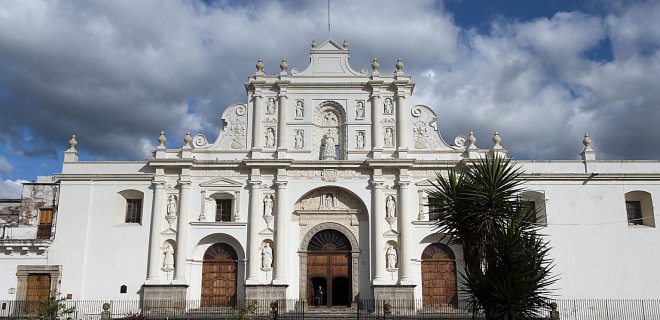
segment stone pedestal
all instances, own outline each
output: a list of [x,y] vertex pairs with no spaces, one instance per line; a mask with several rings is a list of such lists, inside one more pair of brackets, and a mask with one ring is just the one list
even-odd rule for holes
[[160,312],[185,311],[186,307],[186,293],[188,285],[182,284],[144,284],[142,288],[143,293],[142,295],[143,309],[145,313],[156,314]]
[[383,303],[388,302],[391,306],[392,315],[393,314],[403,313],[404,314],[415,309],[414,292],[415,285],[373,285],[374,298],[376,307],[383,306]]
[[266,300],[270,301],[279,300],[286,300],[286,290],[289,285],[245,285],[245,296],[246,300]]

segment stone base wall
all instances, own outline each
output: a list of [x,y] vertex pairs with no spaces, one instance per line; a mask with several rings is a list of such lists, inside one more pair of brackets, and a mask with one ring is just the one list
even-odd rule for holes
[[185,311],[186,307],[186,292],[189,285],[149,285],[145,284],[142,288],[143,292],[142,298],[143,302],[143,310],[147,313],[157,313],[164,310],[170,311],[175,310],[180,310]]
[[392,315],[393,314],[410,311],[415,309],[414,291],[415,285],[373,285],[374,299],[376,300],[379,307],[385,303],[390,303]]
[[286,290],[289,285],[245,285],[245,296],[246,300],[286,300]]

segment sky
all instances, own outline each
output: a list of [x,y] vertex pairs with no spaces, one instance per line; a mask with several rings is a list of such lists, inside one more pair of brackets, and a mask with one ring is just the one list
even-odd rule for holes
[[[242,83],[254,72],[257,59],[262,58],[268,73],[277,73],[280,59],[286,58],[290,68],[306,69],[311,40],[321,43],[327,39],[327,1],[195,1],[114,0],[110,1],[4,0],[0,2],[0,198],[19,197],[22,182],[61,171],[61,161],[71,135],[76,133],[81,160],[141,160],[149,157],[161,129],[167,133],[169,148],[179,148],[186,131],[205,134],[212,141],[220,132],[222,111],[231,104],[248,102]],[[331,0],[331,38],[350,42],[351,64],[356,71],[369,66],[372,58],[378,57],[382,72],[392,72],[398,56],[417,85],[411,102],[431,106],[438,115],[438,127],[446,142],[474,130],[478,147],[490,148],[493,131],[499,131],[503,145],[515,159],[578,159],[584,133],[589,133],[599,159],[660,159],[660,1],[592,0],[576,1],[542,0],[459,0],[367,1]]]

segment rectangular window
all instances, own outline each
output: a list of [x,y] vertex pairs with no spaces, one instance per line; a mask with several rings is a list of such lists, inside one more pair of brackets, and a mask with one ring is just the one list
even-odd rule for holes
[[232,215],[232,199],[216,199],[216,212],[215,221],[222,221],[224,222],[231,221]]
[[50,239],[52,233],[53,209],[40,209],[39,216],[39,222],[37,232],[37,239]]
[[629,225],[643,225],[643,221],[641,207],[641,202],[639,201],[626,201],[626,207],[628,222]]
[[429,221],[433,221],[438,219],[439,218],[440,200],[437,198],[433,197],[429,197],[428,199],[428,203]]
[[527,214],[534,213],[533,216],[529,222],[535,223],[539,222],[536,215],[536,202],[534,201],[525,201],[525,213]]
[[142,199],[126,199],[126,216],[125,223],[141,223],[142,203]]

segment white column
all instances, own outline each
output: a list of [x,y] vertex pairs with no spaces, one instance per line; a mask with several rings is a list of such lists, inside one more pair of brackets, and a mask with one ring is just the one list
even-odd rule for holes
[[400,235],[400,249],[399,276],[399,284],[404,285],[410,285],[414,284],[412,273],[412,256],[415,245],[412,225],[413,217],[413,198],[410,193],[410,181],[408,181],[406,176],[403,182],[400,176],[399,189],[399,201],[397,210],[398,216],[398,223]]
[[262,121],[262,95],[254,93],[253,98],[253,127],[252,134],[253,132],[252,141],[252,149],[256,149],[260,150],[265,146],[263,141],[264,137]]
[[384,230],[385,199],[383,191],[383,181],[375,180],[377,181],[372,181],[372,210],[371,214],[372,228],[372,239],[371,254],[374,265],[373,269],[374,275],[372,284],[376,285],[381,284],[386,284],[385,271],[385,253],[383,249],[385,245],[383,236]]
[[176,249],[175,252],[175,261],[174,280],[175,282],[185,284],[186,282],[186,264],[187,254],[186,250],[187,246],[187,239],[189,219],[190,195],[190,186],[191,182],[183,180],[180,183],[180,188],[179,215],[177,219]]
[[277,140],[277,144],[278,158],[286,158],[287,144],[287,129],[286,125],[287,119],[287,115],[286,111],[288,106],[288,97],[284,94],[280,93],[279,100],[278,119]]
[[382,150],[383,146],[383,138],[381,121],[382,121],[383,106],[381,104],[381,100],[379,94],[372,94],[371,101],[372,135],[372,149]]
[[154,181],[154,192],[152,209],[150,235],[148,264],[147,283],[159,283],[159,272],[161,252],[160,236],[161,230],[161,221],[163,218],[163,203],[165,202],[164,181]]
[[248,243],[246,248],[248,257],[248,272],[246,282],[246,284],[259,284],[261,279],[260,274],[260,257],[258,228],[261,216],[261,210],[262,194],[260,189],[261,185],[261,180],[250,180],[251,187],[249,200],[248,237]]
[[404,93],[399,92],[396,99],[397,103],[396,109],[397,117],[397,126],[396,130],[397,142],[397,149],[399,153],[399,157],[405,157],[408,150],[407,136],[411,134],[408,129],[407,121],[411,114],[406,114],[407,109],[406,106],[406,98]]
[[287,228],[287,221],[289,217],[286,207],[287,192],[286,191],[287,181],[277,179],[279,180],[275,182],[277,183],[276,198],[276,210],[275,248],[274,275],[273,284],[286,284],[286,260],[287,254],[286,250],[287,244],[286,240]]

